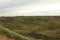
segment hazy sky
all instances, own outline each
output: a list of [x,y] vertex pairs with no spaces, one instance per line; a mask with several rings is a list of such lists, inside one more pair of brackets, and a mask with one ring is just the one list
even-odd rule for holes
[[60,15],[60,0],[0,0],[0,16],[15,16],[19,15],[17,16],[22,15],[30,16],[30,15],[34,16],[35,14],[35,16],[39,15],[37,16],[41,15],[39,16],[44,15]]

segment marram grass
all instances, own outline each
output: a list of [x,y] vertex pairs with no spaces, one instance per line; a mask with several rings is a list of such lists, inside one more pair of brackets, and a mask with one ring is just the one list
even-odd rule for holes
[[14,32],[4,27],[0,26],[0,33],[2,33],[8,36],[16,39],[17,40],[35,40],[32,38],[26,37],[24,36]]

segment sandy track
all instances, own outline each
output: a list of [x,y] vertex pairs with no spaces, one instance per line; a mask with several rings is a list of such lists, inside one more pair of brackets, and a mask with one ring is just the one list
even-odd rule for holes
[[5,36],[7,35],[0,34],[0,40],[15,40],[15,39]]

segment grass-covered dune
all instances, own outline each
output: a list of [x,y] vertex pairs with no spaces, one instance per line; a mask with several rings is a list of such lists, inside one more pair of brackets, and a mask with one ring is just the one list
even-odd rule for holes
[[17,40],[34,40],[34,39],[27,37],[24,36],[14,32],[4,27],[0,26],[0,33],[3,34],[7,35],[8,36]]
[[[15,33],[21,34],[25,36],[31,37],[32,38],[39,39],[40,38],[45,39],[46,36],[46,40],[49,40],[50,38],[54,38],[50,40],[60,40],[60,16],[17,16],[15,17],[0,17],[0,25],[1,25],[7,28],[12,31],[17,32]],[[41,35],[42,35],[42,36],[41,37]]]

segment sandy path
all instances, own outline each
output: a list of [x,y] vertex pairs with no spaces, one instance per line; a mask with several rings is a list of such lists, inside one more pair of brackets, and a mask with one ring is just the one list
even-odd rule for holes
[[0,40],[15,40],[15,39],[7,37],[6,35],[0,34]]

